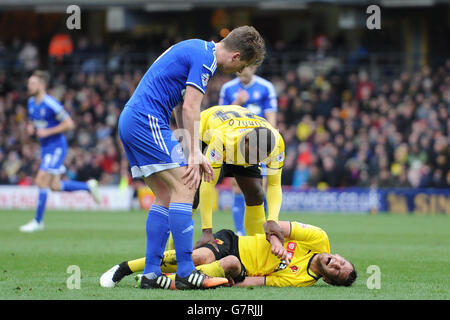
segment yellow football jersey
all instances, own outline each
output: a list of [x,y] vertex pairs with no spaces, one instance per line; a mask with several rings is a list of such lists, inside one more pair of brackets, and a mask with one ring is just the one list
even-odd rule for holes
[[269,129],[275,135],[275,147],[264,162],[269,169],[278,169],[283,166],[284,158],[284,142],[278,131],[271,126],[267,120],[256,115],[244,107],[232,105],[225,106],[215,106],[202,111],[201,118],[200,139],[209,146],[205,154],[214,168],[221,167],[223,163],[247,166],[241,147],[242,138],[251,130],[258,127],[264,127]]
[[271,245],[266,239],[264,234],[258,234],[254,236],[243,236],[239,237],[239,252],[240,258],[247,271],[248,276],[266,276],[265,282],[266,286],[287,287],[285,286],[304,287],[312,285],[320,278],[309,269],[310,261],[315,254],[324,252],[329,253],[330,247],[328,237],[325,231],[317,227],[297,222],[291,222],[291,233],[289,239],[285,239],[284,245],[290,257],[290,263],[286,266],[281,260],[271,253]]

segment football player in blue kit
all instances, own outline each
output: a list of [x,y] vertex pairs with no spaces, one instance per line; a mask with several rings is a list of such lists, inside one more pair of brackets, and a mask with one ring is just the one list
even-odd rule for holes
[[[154,193],[155,199],[149,211],[146,226],[147,241],[146,252],[146,261],[140,288],[164,288],[175,287],[179,289],[201,289],[215,287],[228,283],[226,278],[211,278],[196,270],[192,259],[194,223],[192,217],[192,206],[195,194],[202,178],[209,182],[213,177],[213,170],[208,160],[202,153],[199,142],[200,106],[209,81],[218,68],[227,73],[238,72],[251,65],[261,63],[265,54],[265,46],[264,41],[256,29],[250,26],[243,26],[233,30],[218,43],[196,39],[185,40],[174,45],[165,51],[150,67],[141,80],[132,96],[126,104],[119,119],[118,128],[120,138],[130,165],[133,178],[143,178],[146,184]],[[178,266],[175,283],[161,272],[160,264],[170,232],[172,235]],[[177,127],[185,130],[187,158],[169,126],[171,117],[174,111]]]
[[19,228],[21,232],[32,232],[44,230],[43,220],[48,194],[49,187],[52,191],[69,191],[67,192],[82,190],[90,192],[97,204],[100,204],[100,197],[97,189],[98,184],[96,180],[92,179],[85,182],[70,180],[61,180],[60,175],[65,172],[64,162],[67,152],[68,144],[63,132],[74,129],[75,126],[72,119],[57,100],[46,92],[50,77],[46,71],[37,70],[29,77],[27,85],[28,93],[30,97],[28,100],[28,119],[27,130],[30,135],[35,134],[39,139],[41,150],[41,162],[40,167],[35,179],[35,182],[39,189],[38,203],[34,219]]
[[[255,74],[258,66],[250,66],[238,73],[236,78],[225,83],[221,88],[219,100],[219,105],[239,105],[245,107],[255,114],[268,120],[272,127],[276,128],[276,115],[278,106],[276,90],[271,82]],[[232,185],[234,198],[232,208],[232,212],[236,233],[239,235],[246,235],[244,224],[245,208],[245,199],[243,194],[235,179],[232,179]],[[263,178],[265,175],[265,168],[264,165],[261,166]],[[263,179],[263,189],[266,190],[265,184],[267,179]]]

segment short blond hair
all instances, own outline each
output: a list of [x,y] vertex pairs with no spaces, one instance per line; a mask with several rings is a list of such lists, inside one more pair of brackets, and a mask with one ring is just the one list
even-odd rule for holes
[[33,72],[32,76],[38,77],[40,81],[44,83],[46,87],[48,86],[50,79],[50,74],[46,71],[41,70],[37,70]]

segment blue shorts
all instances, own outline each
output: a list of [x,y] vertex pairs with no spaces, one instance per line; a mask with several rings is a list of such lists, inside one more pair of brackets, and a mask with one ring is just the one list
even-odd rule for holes
[[48,172],[51,174],[56,175],[65,173],[66,169],[64,165],[65,158],[67,154],[67,144],[53,144],[46,146],[41,146],[41,161],[40,170]]
[[154,173],[187,165],[186,157],[178,141],[175,137],[170,129],[169,124],[157,116],[140,112],[126,106],[121,113],[118,124],[118,132],[130,165],[133,178],[143,177],[147,177]]

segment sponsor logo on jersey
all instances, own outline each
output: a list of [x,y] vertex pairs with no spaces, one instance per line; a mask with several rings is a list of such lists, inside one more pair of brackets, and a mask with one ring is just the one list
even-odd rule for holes
[[284,161],[285,155],[285,153],[283,152],[279,154],[275,159],[276,162],[280,162]]
[[287,265],[285,261],[286,260],[282,260],[277,269],[273,271],[275,272],[283,270],[287,267]]
[[287,248],[287,251],[292,252],[294,252],[296,248],[297,244],[294,242],[288,242],[287,246],[286,250]]
[[210,151],[209,155],[209,159],[214,162],[219,161],[220,161],[221,157],[220,153],[217,152],[217,151],[213,149],[213,150]]

